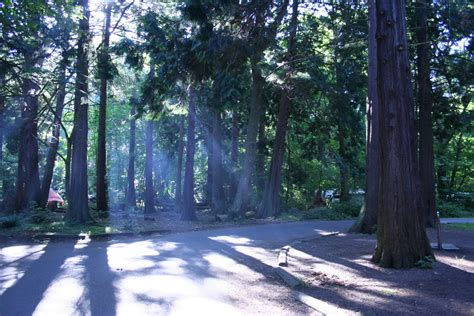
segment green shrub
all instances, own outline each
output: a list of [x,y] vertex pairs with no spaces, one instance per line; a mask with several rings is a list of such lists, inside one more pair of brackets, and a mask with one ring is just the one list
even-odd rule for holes
[[35,208],[30,217],[29,221],[34,224],[40,224],[49,223],[53,222],[54,218],[54,216],[48,211],[44,209],[40,208]]
[[0,227],[6,229],[12,228],[16,227],[20,225],[20,221],[18,217],[19,216],[13,215],[9,216],[7,216],[0,219]]
[[437,202],[437,208],[440,212],[440,216],[443,217],[453,218],[462,217],[470,217],[474,216],[474,212],[469,212],[465,207],[463,204],[456,202],[450,202],[441,200]]
[[346,217],[349,218],[353,218],[358,216],[360,212],[362,205],[361,201],[351,200],[350,201],[331,204],[331,209],[335,212],[340,213]]
[[338,220],[345,219],[348,217],[343,214],[332,209],[325,207],[322,207],[318,208],[312,209],[303,212],[302,219],[312,219],[331,220]]

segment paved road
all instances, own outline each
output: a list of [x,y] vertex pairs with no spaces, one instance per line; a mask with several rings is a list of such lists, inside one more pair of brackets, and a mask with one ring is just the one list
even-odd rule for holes
[[474,218],[441,218],[440,220],[442,224],[455,223],[457,224],[470,223],[474,224]]
[[312,313],[306,307],[292,300],[289,291],[271,270],[276,260],[275,248],[296,239],[312,237],[325,232],[346,230],[353,221],[324,222],[315,221],[234,228],[169,235],[107,241],[54,242],[47,244],[1,245],[0,254],[0,315],[191,315],[238,315],[242,314],[281,315],[298,315]]

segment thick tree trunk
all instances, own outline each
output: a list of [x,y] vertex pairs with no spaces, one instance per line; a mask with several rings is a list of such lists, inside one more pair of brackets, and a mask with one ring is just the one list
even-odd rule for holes
[[213,168],[213,155],[212,126],[212,122],[204,118],[205,122],[202,122],[204,126],[205,134],[205,145],[207,149],[207,165],[206,182],[204,196],[204,202],[212,205],[212,194]]
[[82,0],[78,3],[83,7],[83,15],[79,25],[79,37],[77,47],[76,80],[74,104],[74,118],[72,140],[70,184],[70,199],[66,216],[66,221],[73,222],[82,223],[91,219],[88,204],[87,149],[88,145],[88,66],[88,49],[90,37],[89,30],[89,11],[88,0]]
[[[380,170],[379,127],[380,121],[379,112],[377,82],[377,54],[376,27],[369,27],[369,45],[368,54],[369,58],[368,79],[368,100],[366,108],[367,121],[366,132],[366,159],[365,172],[366,176],[365,197],[365,201],[358,219],[355,224],[351,227],[351,232],[370,234],[375,232],[377,221],[378,198],[380,197],[379,184]],[[375,5],[369,6],[369,15],[372,22],[375,18]]]
[[60,133],[61,129],[61,120],[65,102],[67,80],[66,79],[67,60],[65,57],[61,63],[59,73],[58,82],[58,89],[56,101],[55,115],[53,121],[50,141],[42,180],[41,189],[40,205],[46,206],[52,181],[59,144]]
[[431,57],[427,21],[427,11],[428,7],[425,0],[418,0],[416,6],[416,10],[415,14],[417,18],[416,38],[418,43],[417,48],[418,95],[419,117],[419,165],[421,192],[420,203],[422,213],[425,217],[426,224],[430,227],[434,227],[435,223],[435,180],[434,161],[432,115],[432,108],[433,104],[432,93],[430,78],[430,63]]
[[266,152],[265,154],[266,146],[265,123],[265,111],[261,111],[263,112],[259,123],[258,137],[257,146],[257,153],[255,165],[256,170],[255,175],[255,184],[257,193],[261,196],[263,193],[265,186],[265,160]]
[[253,171],[255,167],[257,135],[258,131],[258,124],[262,109],[262,97],[264,81],[257,60],[252,60],[252,93],[250,105],[250,112],[245,143],[245,154],[243,168],[240,174],[240,178],[235,197],[232,207],[232,211],[239,214],[243,214],[250,209],[251,195],[252,191],[250,182]]
[[176,180],[175,197],[175,209],[181,210],[182,206],[182,170],[184,150],[184,117],[181,115],[179,123],[179,142],[178,146],[177,169]]
[[212,200],[211,209],[215,214],[224,212],[225,202],[225,197],[223,183],[224,174],[222,156],[222,142],[221,119],[221,114],[219,110],[213,110],[212,129],[212,135],[211,139],[212,143],[212,171],[213,169],[212,178]]
[[136,135],[136,105],[132,100],[132,106],[130,114],[130,127],[129,150],[128,164],[127,175],[127,183],[126,206],[135,208],[136,204],[135,176],[135,167]]
[[181,218],[183,220],[197,220],[194,197],[194,171],[195,139],[196,103],[194,88],[191,83],[188,88],[188,105],[189,103],[188,112],[187,141],[186,152],[185,172],[183,188],[183,208]]
[[108,65],[109,54],[110,30],[112,5],[113,5],[112,1],[105,1],[105,26],[102,46],[99,55],[100,63],[99,67],[101,67],[100,72],[101,73],[100,86],[99,116],[98,121],[98,135],[96,163],[96,190],[97,210],[100,210],[104,216],[108,216],[108,201],[107,190],[106,167],[106,118],[107,96],[107,90],[109,66]]
[[[39,205],[40,189],[39,171],[38,164],[39,163],[37,138],[38,136],[37,119],[38,105],[39,107],[38,99],[39,85],[31,78],[24,78],[22,84],[22,91],[24,99],[21,114],[21,123],[18,154],[18,166],[16,190],[16,209],[19,211],[28,208],[33,201]],[[29,71],[34,65],[32,54],[26,54],[25,59],[25,71]]]
[[[5,126],[5,100],[4,96],[0,94],[0,176],[2,180],[2,200],[0,204],[0,211],[4,211],[6,204],[5,202],[7,194],[6,193],[5,182],[3,182],[5,178],[5,169],[3,153],[4,134]],[[3,77],[0,81],[0,82],[3,86]]]
[[232,115],[232,119],[231,142],[231,153],[230,157],[231,163],[230,186],[229,193],[229,201],[233,201],[236,194],[238,181],[237,180],[238,155],[238,118],[237,111],[233,110]]
[[405,1],[371,0],[370,4],[372,7],[370,17],[370,28],[376,28],[376,32],[371,32],[370,42],[376,46],[376,62],[377,100],[374,104],[374,112],[378,111],[380,120],[379,125],[380,165],[377,236],[377,246],[372,260],[384,267],[407,268],[414,266],[416,262],[432,254],[426,233],[423,218],[418,209],[418,198],[416,158],[415,147],[415,119],[407,49]]
[[277,127],[273,150],[268,179],[267,179],[261,203],[258,210],[258,217],[266,217],[278,215],[281,210],[280,205],[281,197],[280,197],[283,160],[285,148],[285,139],[289,116],[289,105],[290,99],[288,90],[284,89],[282,92],[277,122]]
[[144,214],[150,214],[155,213],[155,195],[153,181],[153,121],[146,121],[146,147],[145,170],[145,207]]
[[258,217],[266,217],[278,215],[281,210],[281,197],[280,195],[282,179],[282,170],[285,148],[285,142],[289,116],[289,107],[291,100],[291,76],[293,72],[293,68],[292,61],[296,52],[296,37],[298,21],[298,0],[293,0],[291,20],[289,27],[289,40],[286,61],[286,79],[282,90],[277,121],[277,127],[269,173],[262,199],[258,212]]

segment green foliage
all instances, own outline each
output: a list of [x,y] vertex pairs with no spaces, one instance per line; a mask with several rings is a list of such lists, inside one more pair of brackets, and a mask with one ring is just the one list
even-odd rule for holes
[[421,269],[432,269],[433,267],[433,263],[437,262],[436,261],[434,257],[430,256],[426,256],[424,257],[415,263],[415,266]]
[[360,200],[352,199],[350,201],[331,204],[330,209],[331,209],[335,212],[342,214],[350,218],[354,218],[358,216],[360,212],[362,206],[362,202]]
[[440,216],[442,217],[453,218],[470,217],[474,217],[474,210],[466,208],[462,203],[456,202],[451,202],[442,200],[438,200],[437,203],[437,208],[440,212]]
[[346,214],[334,211],[335,210],[325,207],[320,207],[322,208],[317,208],[306,211],[303,212],[302,219],[308,220],[309,219],[330,220],[340,220],[349,218]]
[[29,222],[33,223],[34,224],[44,224],[53,222],[55,218],[53,214],[49,211],[45,209],[41,208],[35,208],[29,218]]
[[7,229],[8,229],[20,226],[20,221],[19,217],[15,215],[10,215],[12,216],[7,216],[0,218],[0,228]]

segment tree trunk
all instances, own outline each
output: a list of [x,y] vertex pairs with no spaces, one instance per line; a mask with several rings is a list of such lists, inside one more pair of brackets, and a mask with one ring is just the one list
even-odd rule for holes
[[71,200],[70,187],[71,162],[72,154],[72,138],[73,130],[70,137],[70,138],[66,139],[67,143],[66,144],[67,148],[66,149],[65,172],[65,179],[64,179],[66,198],[69,204]]
[[430,63],[431,57],[427,21],[427,11],[428,7],[425,0],[418,0],[416,6],[417,27],[416,28],[417,49],[418,95],[419,117],[419,166],[421,191],[420,204],[422,213],[425,218],[426,225],[433,228],[435,224],[435,178],[434,163],[432,109],[433,104],[431,83],[430,80]]
[[[21,115],[22,123],[21,121],[18,157],[18,168],[16,190],[16,209],[19,211],[28,208],[31,202],[35,202],[39,205],[39,199],[40,187],[38,163],[39,163],[37,138],[38,134],[37,126],[38,98],[37,94],[39,90],[38,84],[32,78],[24,78],[22,85],[22,91],[24,99]],[[32,56],[25,56],[25,67],[33,67],[31,60]]]
[[195,101],[196,102],[194,89],[191,83],[188,88],[188,100],[189,104],[188,111],[187,143],[186,150],[186,155],[185,172],[183,190],[183,208],[181,218],[183,220],[197,220],[194,197],[194,165],[195,143],[195,131],[196,109]]
[[286,78],[282,90],[278,115],[276,133],[269,174],[265,187],[262,200],[258,210],[258,217],[266,217],[278,215],[281,210],[280,202],[282,197],[280,196],[282,177],[282,169],[284,157],[286,132],[288,124],[289,114],[289,107],[291,96],[291,76],[293,72],[293,68],[292,61],[296,52],[296,37],[298,21],[298,0],[293,0],[291,20],[289,27],[289,34],[288,47],[286,59]]
[[370,28],[376,28],[376,32],[371,32],[370,42],[376,46],[376,56],[370,56],[375,58],[377,71],[375,79],[377,84],[377,100],[374,104],[374,111],[378,111],[379,119],[379,139],[380,165],[377,237],[377,246],[372,260],[384,267],[407,268],[414,266],[416,262],[432,254],[426,233],[423,218],[418,209],[418,198],[416,158],[415,149],[415,117],[407,49],[405,1],[371,0],[370,5],[376,7],[371,9],[370,20]]
[[250,184],[251,176],[255,167],[256,153],[256,145],[258,129],[258,124],[262,109],[262,97],[264,81],[262,76],[260,67],[258,65],[258,60],[252,59],[252,94],[251,98],[249,119],[247,127],[247,134],[245,144],[245,154],[243,168],[240,175],[240,178],[235,197],[232,207],[232,211],[239,214],[243,214],[250,209],[251,194],[252,192]]
[[41,189],[40,205],[46,206],[52,181],[59,144],[60,133],[61,129],[61,120],[64,107],[64,102],[66,94],[66,86],[67,82],[66,78],[67,60],[65,57],[61,62],[60,67],[58,81],[58,90],[56,100],[56,104],[55,113],[53,121],[50,141],[42,180]]
[[[0,94],[0,176],[2,179],[2,201],[0,204],[0,211],[2,211],[6,209],[6,195],[7,197],[6,191],[4,179],[5,179],[5,167],[3,159],[3,144],[4,140],[5,120],[4,115],[5,109],[5,100],[4,96]],[[3,77],[0,81],[3,87]]]
[[145,207],[144,214],[150,214],[155,213],[155,194],[153,184],[153,121],[146,121],[146,143],[145,178]]
[[100,210],[104,216],[108,216],[108,201],[107,190],[106,167],[106,118],[107,96],[107,87],[109,74],[109,55],[110,27],[111,21],[112,1],[105,1],[105,24],[103,40],[101,50],[99,53],[99,60],[100,86],[100,93],[99,110],[97,144],[96,169],[96,192],[97,210]]
[[130,114],[130,131],[129,150],[129,154],[127,176],[127,185],[126,206],[135,208],[136,204],[135,176],[135,161],[136,139],[136,106],[133,100],[132,102],[132,106]]
[[238,181],[237,180],[238,155],[238,118],[237,111],[233,109],[232,116],[232,120],[231,143],[231,158],[230,156],[231,164],[230,186],[229,195],[229,201],[232,201],[235,197],[236,194]]
[[[377,82],[377,54],[376,27],[369,27],[369,45],[368,54],[369,58],[368,79],[368,101],[366,107],[367,122],[366,131],[366,159],[365,172],[366,176],[365,195],[365,201],[358,219],[355,224],[351,227],[350,231],[357,233],[371,234],[375,232],[377,223],[378,198],[380,197],[379,184],[380,170],[379,127],[380,121],[379,112]],[[375,5],[369,6],[369,13],[371,20],[375,18]]]
[[72,140],[70,185],[70,201],[68,209],[66,213],[66,220],[72,222],[83,223],[91,219],[88,204],[87,150],[88,146],[88,53],[88,49],[90,37],[89,30],[89,11],[88,0],[82,0],[78,2],[83,8],[83,16],[79,24],[79,35],[77,47],[76,79],[74,105],[74,118]]
[[350,200],[348,183],[349,179],[349,162],[347,150],[347,143],[345,127],[343,124],[342,119],[339,119],[338,130],[338,139],[339,147],[338,149],[340,162],[339,160],[340,182],[340,201],[346,201]]
[[262,111],[262,113],[259,125],[257,147],[257,153],[255,165],[256,170],[255,174],[255,184],[257,193],[261,196],[265,187],[265,154],[266,146],[265,123],[265,111]]
[[175,209],[181,210],[182,204],[182,170],[184,150],[184,117],[181,115],[179,123],[179,142],[178,146],[177,169],[176,182],[175,195]]
[[224,172],[223,168],[222,153],[222,142],[221,119],[221,114],[219,110],[213,109],[212,130],[212,135],[211,139],[212,151],[212,195],[211,202],[212,200],[211,208],[212,212],[216,214],[224,212],[225,201],[225,197],[223,183]]

